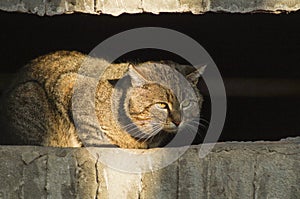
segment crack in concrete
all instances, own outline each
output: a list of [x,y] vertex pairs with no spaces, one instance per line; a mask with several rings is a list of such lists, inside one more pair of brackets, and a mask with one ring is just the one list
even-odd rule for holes
[[253,166],[254,170],[253,183],[252,181],[253,191],[253,199],[254,199],[258,198],[256,196],[256,191],[257,187],[256,183],[257,177],[257,170],[258,160],[258,156],[255,156],[255,161]]
[[176,199],[177,199],[181,198],[179,197],[180,193],[179,187],[180,189],[179,185],[180,187],[180,180],[179,182],[180,178],[180,164],[179,160],[180,158],[176,161],[177,165],[176,170],[177,168],[176,173],[177,182],[176,189]]
[[100,186],[99,174],[97,173],[99,173],[98,166],[97,167],[99,160],[99,156],[97,153],[97,158],[95,164],[96,179],[96,184],[97,184],[95,196],[95,199],[98,199],[99,190]]
[[22,199],[24,199],[24,185],[25,183],[24,182],[26,181],[25,176],[25,169],[23,166],[22,175],[22,180],[20,184],[19,185],[19,191],[20,189],[19,194],[20,192],[19,197]]
[[28,165],[33,164],[31,163],[45,156],[48,156],[44,154],[42,154],[38,156],[27,162],[25,162],[27,161],[22,158],[22,163],[23,161],[24,165]]
[[75,163],[75,178],[76,182],[74,183],[76,183],[75,188],[76,198],[78,198],[78,189],[80,186],[79,176],[79,172],[78,168],[80,168],[80,166],[78,162],[78,158],[76,154],[74,155]]
[[24,198],[25,194],[24,191],[25,177],[25,167],[27,167],[33,163],[34,162],[41,158],[47,157],[46,158],[45,166],[46,168],[45,173],[45,177],[44,188],[46,195],[46,199],[47,197],[48,193],[49,195],[47,186],[48,184],[48,154],[43,153],[27,162],[22,158],[21,157],[22,162],[25,166],[24,168],[23,166],[22,177],[23,179],[21,184],[20,185],[22,195],[20,195],[20,198]]
[[267,153],[269,154],[270,153],[274,153],[288,156],[291,155],[296,155],[300,154],[300,151],[298,152],[291,153],[287,152],[288,153],[278,151],[274,149],[267,148]]
[[140,0],[140,6],[137,8],[142,11],[142,13],[146,12],[143,6],[143,0]]
[[206,179],[207,177],[206,182],[206,199],[208,199],[210,195],[210,181],[211,169],[210,171],[211,165],[211,160],[212,162],[211,157],[213,156],[209,155],[208,154],[207,163],[207,168]]
[[141,199],[141,197],[143,189],[143,176],[144,175],[140,174],[140,184],[138,192],[138,199]]
[[93,8],[95,13],[97,13],[97,0],[94,0],[93,3]]
[[45,0],[43,1],[44,5],[43,3],[44,11],[42,15],[43,16],[47,15],[47,9],[46,11],[47,7],[47,1],[49,0]]
[[45,184],[44,188],[46,192],[46,198],[49,198],[49,194],[50,195],[48,187],[49,186],[48,182],[49,184],[48,179],[49,170],[48,165],[49,157],[47,154],[46,163],[46,175],[44,176],[46,176],[45,180]]

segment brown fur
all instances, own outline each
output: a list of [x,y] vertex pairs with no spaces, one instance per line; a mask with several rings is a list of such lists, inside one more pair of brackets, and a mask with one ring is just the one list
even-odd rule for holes
[[[104,72],[103,76],[97,84],[95,99],[95,111],[101,130],[99,137],[97,133],[88,135],[95,136],[86,143],[82,141],[74,122],[72,106],[72,101],[79,68],[87,56],[77,52],[60,51],[48,55],[42,56],[32,61],[21,70],[17,78],[10,88],[5,92],[2,110],[5,121],[5,128],[8,141],[11,144],[23,144],[68,147],[75,147],[87,145],[113,144],[125,148],[148,148],[162,146],[168,142],[177,132],[168,132],[165,128],[181,122],[183,112],[180,107],[180,101],[170,89],[151,80],[151,74],[154,78],[156,68],[137,66],[131,66],[127,63],[119,64],[111,64]],[[127,79],[123,77],[127,71],[132,83],[126,91],[126,96],[124,100],[120,100],[121,92],[117,85],[113,85],[109,80]],[[132,124],[128,124],[128,128],[121,124],[116,117],[119,113],[121,108]],[[101,59],[88,57],[87,63],[93,66],[100,66],[107,62]],[[153,134],[156,127],[151,126],[155,119],[154,115],[157,119],[161,123],[162,119],[167,126],[160,126],[161,130]],[[83,120],[80,115],[78,120],[80,125],[93,126],[95,122],[87,117]],[[90,77],[86,77],[80,89],[86,90],[91,83],[97,79]],[[198,105],[201,106],[202,98],[197,89],[196,89]],[[152,66],[156,63],[147,62],[146,65]],[[118,105],[117,109],[112,109],[112,104]],[[164,74],[158,71],[159,74],[168,75],[168,73]],[[89,130],[84,130],[87,135]],[[102,139],[103,135],[107,139]]]

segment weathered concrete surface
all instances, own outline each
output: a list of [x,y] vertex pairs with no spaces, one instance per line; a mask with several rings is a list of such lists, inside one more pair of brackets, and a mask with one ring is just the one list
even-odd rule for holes
[[[52,148],[29,146],[0,146],[0,198],[92,198],[143,198],[147,199],[156,198],[206,198],[219,199],[230,198],[284,198],[295,199],[300,197],[300,137],[276,142],[269,142],[241,143],[237,142],[219,143],[215,146],[212,152],[204,158],[199,158],[199,146],[191,146],[184,155],[168,166],[162,169],[146,173],[127,173],[115,170],[101,163],[99,157],[95,158],[84,148]],[[143,150],[135,150],[140,154],[146,152]],[[108,147],[100,151],[111,150]],[[162,152],[166,149],[154,149]]]
[[36,14],[42,16],[47,15],[49,16],[63,14],[68,14],[76,12],[95,14],[108,14],[117,16],[123,13],[141,13],[145,12],[157,14],[164,12],[191,12],[195,14],[201,14],[209,11],[216,12],[246,13],[249,12],[268,12],[275,13],[296,11],[300,9],[300,0],[258,0],[254,1],[244,0],[166,0],[162,1],[148,0],[0,0],[0,10],[9,11],[16,11]]

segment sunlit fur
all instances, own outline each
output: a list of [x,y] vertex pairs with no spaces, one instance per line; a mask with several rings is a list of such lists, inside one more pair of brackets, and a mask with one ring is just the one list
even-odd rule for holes
[[[94,146],[111,144],[123,148],[148,148],[164,146],[176,135],[181,132],[185,133],[196,132],[199,125],[199,117],[202,100],[199,90],[195,87],[196,79],[200,76],[199,72],[191,75],[191,67],[183,66],[173,63],[167,64],[172,68],[178,69],[190,81],[196,96],[190,99],[191,93],[184,94],[185,88],[181,88],[182,80],[171,74],[168,68],[162,67],[159,63],[148,62],[130,67],[128,63],[114,64],[109,64],[103,59],[89,57],[77,52],[59,51],[38,58],[32,61],[21,70],[14,81],[4,94],[1,108],[3,129],[2,134],[4,144],[23,144],[65,147]],[[110,65],[104,72],[100,80],[93,76],[105,65]],[[128,89],[124,92],[120,86],[113,84],[117,81],[122,85],[127,85]],[[95,94],[93,98],[87,98],[83,93],[87,91]],[[91,67],[81,73],[77,71],[84,65]],[[165,85],[160,83],[164,81],[173,88],[171,89]],[[91,87],[96,81],[96,89]],[[77,85],[79,76],[82,82]],[[87,106],[92,106],[92,110],[86,109]],[[81,106],[73,107],[74,103]],[[157,77],[161,79],[153,81]],[[183,100],[191,100],[187,102]]]

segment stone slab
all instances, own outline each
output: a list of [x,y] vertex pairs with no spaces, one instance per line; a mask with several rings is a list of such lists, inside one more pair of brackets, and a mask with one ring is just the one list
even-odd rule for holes
[[[110,165],[100,161],[99,156],[91,155],[92,148],[59,148],[28,146],[0,146],[0,198],[108,198],[130,198],[134,199],[163,198],[196,198],[203,199],[209,198],[213,199],[224,198],[286,198],[295,199],[300,197],[300,137],[276,142],[235,142],[217,143],[209,154],[201,159],[199,155],[199,149],[206,145],[192,146],[179,158],[164,168],[146,172],[134,173],[117,170]],[[162,148],[155,151],[165,155],[151,161],[158,162],[163,161],[162,157],[170,156],[172,151]],[[116,158],[119,154],[115,149],[105,148],[96,148],[103,154],[112,150],[112,158]],[[129,150],[135,154],[142,155],[150,152],[146,150]]]
[[102,14],[107,14],[117,16],[126,13],[130,14],[137,13],[151,13],[155,14],[164,13],[179,13],[190,12],[194,14],[202,14],[206,12],[218,12],[241,13],[263,12],[276,13],[296,11],[300,9],[300,0],[258,0],[254,1],[244,0],[166,0],[162,1],[148,0],[50,0],[0,0],[0,10],[14,12],[20,12],[36,14],[40,16],[49,16],[76,13],[86,13],[99,15]]

